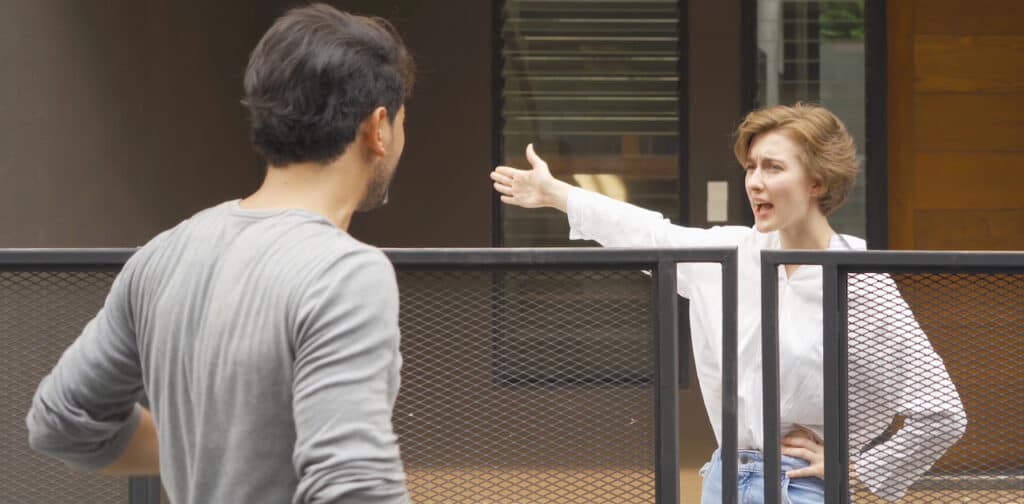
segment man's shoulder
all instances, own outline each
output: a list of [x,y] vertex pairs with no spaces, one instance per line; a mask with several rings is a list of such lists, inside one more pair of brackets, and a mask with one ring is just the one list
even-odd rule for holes
[[286,264],[285,268],[295,271],[298,277],[305,279],[299,283],[337,282],[354,276],[367,277],[394,277],[393,266],[382,250],[358,239],[345,231],[333,226],[319,226],[315,223],[301,223],[296,225],[295,232],[291,236],[275,241],[273,254]]

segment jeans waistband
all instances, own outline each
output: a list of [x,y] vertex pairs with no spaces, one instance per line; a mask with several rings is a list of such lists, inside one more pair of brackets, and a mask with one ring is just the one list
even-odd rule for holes
[[[764,454],[759,450],[738,450],[737,453],[738,472],[763,473],[764,463]],[[781,455],[781,468],[783,473],[789,470],[810,466],[809,462],[802,459],[785,455]],[[721,459],[720,449],[716,449],[712,456],[712,463],[720,463]]]

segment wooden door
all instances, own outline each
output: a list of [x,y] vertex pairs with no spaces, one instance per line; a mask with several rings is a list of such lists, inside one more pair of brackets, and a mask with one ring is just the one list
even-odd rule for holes
[[[1024,3],[1017,0],[897,0],[888,2],[889,247],[896,249],[993,250],[1024,250]],[[1019,416],[1019,395],[1024,386],[1019,366],[1006,361],[1021,353],[1022,320],[979,322],[968,331],[944,330],[943,311],[921,307],[912,291],[904,293],[940,354],[951,348],[964,348],[966,338],[977,338],[975,347],[997,349],[992,355],[959,360],[944,356],[968,412],[968,435],[937,464],[937,470],[961,471],[991,467],[1024,467],[1024,444],[1019,425],[1006,421],[986,423],[978,408],[995,408],[993,390],[1008,391],[1010,414]],[[1005,444],[997,450],[983,443],[971,443],[971,436],[982,429],[996,430]],[[966,365],[961,362],[989,359],[991,366]],[[952,313],[957,297],[947,297]],[[983,292],[971,292],[967,296],[985,296]],[[1024,282],[1019,274],[1010,282]]]
[[1024,250],[1024,3],[1017,0],[901,0],[888,2],[889,30],[889,245],[895,249],[994,250]]

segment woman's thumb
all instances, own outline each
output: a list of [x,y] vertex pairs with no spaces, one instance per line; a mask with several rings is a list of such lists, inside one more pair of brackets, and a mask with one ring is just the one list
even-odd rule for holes
[[526,157],[531,166],[535,169],[541,166],[545,168],[547,167],[546,162],[535,153],[532,142],[526,146]]

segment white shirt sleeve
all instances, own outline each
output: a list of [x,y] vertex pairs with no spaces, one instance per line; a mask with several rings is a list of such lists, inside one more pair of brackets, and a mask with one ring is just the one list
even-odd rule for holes
[[750,228],[738,226],[699,228],[674,225],[660,213],[651,211],[592,192],[574,186],[568,193],[567,210],[570,228],[570,239],[589,239],[597,241],[606,247],[729,247],[736,246],[752,232]]
[[[661,214],[573,186],[569,192],[567,200],[567,212],[570,229],[570,239],[587,239],[596,241],[605,247],[660,247],[664,248],[703,247],[736,247],[754,232],[750,228],[739,226],[727,226],[707,228],[686,227],[673,224]],[[679,291],[682,296],[689,297],[689,280],[694,269],[709,266],[697,264],[679,264]]]
[[869,448],[858,456],[854,464],[857,476],[874,493],[889,500],[898,500],[965,432],[967,420],[959,395],[940,356],[936,353],[889,274],[864,275],[871,287],[873,304],[857,300],[851,291],[850,316],[850,350],[851,452],[862,450],[861,443],[879,434],[878,427],[896,416],[903,417],[903,425],[887,440]]

